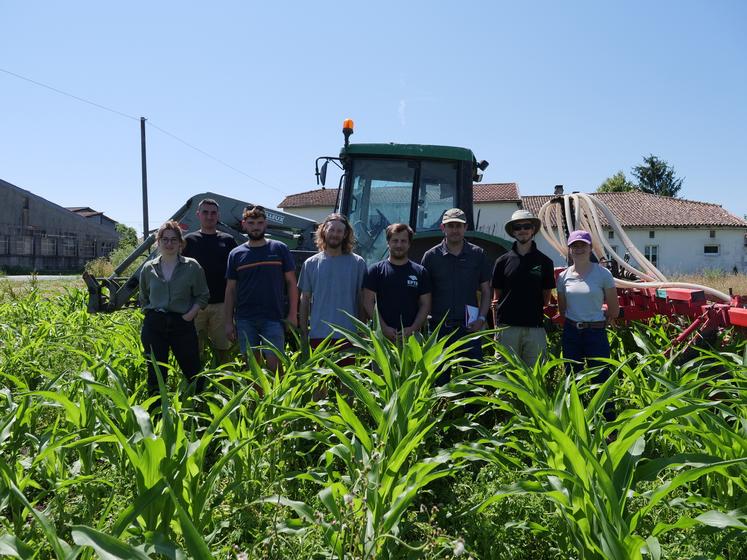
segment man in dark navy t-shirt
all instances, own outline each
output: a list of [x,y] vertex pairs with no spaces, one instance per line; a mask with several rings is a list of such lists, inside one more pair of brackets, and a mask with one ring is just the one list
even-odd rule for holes
[[[257,349],[260,345],[272,345],[280,352],[284,351],[284,320],[293,327],[297,326],[298,298],[294,261],[287,246],[282,242],[265,239],[266,215],[262,206],[249,205],[243,212],[243,226],[250,239],[230,252],[226,271],[225,316],[225,331],[230,340],[239,340],[241,352],[245,354],[253,350],[258,360],[260,355]],[[281,366],[278,357],[269,349],[262,353],[269,369],[276,370]],[[286,317],[283,312],[283,301],[284,289],[288,291],[289,309]]]
[[422,327],[430,310],[431,297],[430,280],[428,274],[422,266],[409,260],[408,254],[414,231],[406,224],[390,224],[386,230],[386,237],[389,250],[389,258],[372,265],[369,269],[364,283],[363,304],[370,317],[377,311],[383,334],[391,340],[405,339]]

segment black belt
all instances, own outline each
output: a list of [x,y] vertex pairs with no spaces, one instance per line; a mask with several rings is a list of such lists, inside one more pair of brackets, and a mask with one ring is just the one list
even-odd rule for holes
[[143,313],[147,316],[160,317],[164,318],[173,317],[177,317],[182,318],[183,313],[161,309],[146,309]]
[[589,328],[594,329],[605,329],[608,322],[604,321],[577,322],[566,318],[565,321],[572,326],[580,330]]

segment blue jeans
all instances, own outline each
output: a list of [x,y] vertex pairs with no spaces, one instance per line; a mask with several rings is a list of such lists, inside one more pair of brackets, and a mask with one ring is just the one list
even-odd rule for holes
[[[579,363],[570,364],[575,374],[587,366],[583,363],[588,359],[588,366],[597,366],[602,364],[592,358],[610,358],[610,348],[606,330],[602,328],[589,328],[579,329],[566,322],[563,329],[562,338],[562,347],[564,357]],[[594,381],[600,383],[606,380],[610,374],[609,368],[605,367],[595,378]]]
[[[237,337],[239,341],[241,353],[246,354],[249,347],[255,348],[261,345],[271,345],[281,352],[283,352],[285,347],[284,338],[284,326],[282,322],[264,319],[237,319],[236,323]],[[268,350],[264,350],[265,355],[271,352]]]

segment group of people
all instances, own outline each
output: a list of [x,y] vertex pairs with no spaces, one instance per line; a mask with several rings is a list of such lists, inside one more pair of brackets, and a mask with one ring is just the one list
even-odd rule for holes
[[[541,221],[523,209],[514,213],[505,230],[515,240],[511,249],[492,263],[483,249],[465,239],[467,221],[465,213],[456,207],[444,212],[441,223],[444,239],[426,252],[419,264],[408,258],[414,231],[405,223],[390,224],[385,231],[389,257],[368,267],[363,259],[353,252],[355,241],[354,229],[343,214],[330,214],[316,230],[315,239],[319,252],[303,261],[298,279],[294,259],[285,243],[266,238],[266,213],[261,206],[248,205],[244,210],[242,226],[249,239],[238,247],[232,236],[217,230],[221,210],[216,200],[203,199],[197,207],[200,230],[183,236],[177,222],[167,221],[157,231],[158,256],[146,262],[140,273],[140,300],[145,313],[141,338],[148,360],[148,389],[154,394],[158,389],[155,362],[166,363],[171,350],[189,382],[200,370],[202,349],[208,340],[219,363],[229,362],[231,345],[238,341],[242,355],[251,352],[271,370],[280,370],[287,326],[297,327],[313,349],[328,338],[345,338],[340,329],[354,330],[354,320],[377,317],[384,337],[396,342],[420,331],[429,320],[431,329],[440,325],[440,335],[459,337],[485,329],[492,300],[499,341],[531,366],[546,353],[546,335],[543,327],[544,307],[549,303],[552,290],[557,288],[559,311],[565,318],[562,342],[564,355],[580,366],[585,359],[610,356],[605,327],[612,324],[619,311],[611,273],[591,260],[591,235],[585,231],[573,231],[568,239],[570,266],[556,280],[552,261],[537,249],[534,239]],[[473,337],[465,353],[471,360],[483,360],[480,337]]]

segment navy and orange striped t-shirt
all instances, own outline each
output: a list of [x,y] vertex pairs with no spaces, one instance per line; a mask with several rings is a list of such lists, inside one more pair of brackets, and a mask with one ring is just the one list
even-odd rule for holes
[[233,249],[229,255],[226,274],[226,278],[237,282],[235,318],[240,319],[261,319],[279,321],[284,319],[283,306],[285,283],[284,276],[286,272],[295,270],[294,260],[288,248],[284,243],[268,239],[266,244],[260,247],[251,247],[245,243]]

